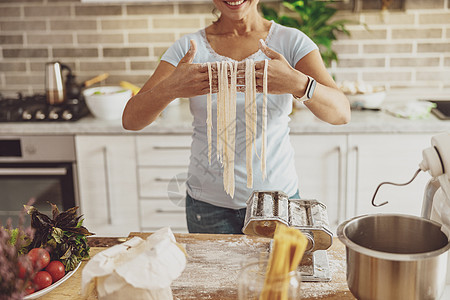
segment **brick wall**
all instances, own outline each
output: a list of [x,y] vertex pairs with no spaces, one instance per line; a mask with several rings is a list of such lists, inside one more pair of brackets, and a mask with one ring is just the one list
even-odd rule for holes
[[[88,4],[75,0],[0,0],[0,92],[7,93],[21,91],[28,93],[42,92],[44,88],[44,67],[46,62],[58,60],[70,66],[80,82],[104,72],[111,74],[106,83],[116,84],[122,79],[139,85],[143,84],[154,69],[162,52],[182,35],[206,26],[215,18],[212,13],[213,5],[209,3],[185,4],[145,4],[141,3],[119,4]],[[352,37],[340,36],[335,45],[340,61],[329,69],[337,80],[363,80],[392,87],[421,86],[425,87],[450,88],[450,0],[406,0],[405,11],[394,10],[382,16],[378,10],[364,10],[360,13],[353,13],[348,10],[340,10],[339,17],[361,21],[368,25],[369,31],[360,25],[349,26]]]

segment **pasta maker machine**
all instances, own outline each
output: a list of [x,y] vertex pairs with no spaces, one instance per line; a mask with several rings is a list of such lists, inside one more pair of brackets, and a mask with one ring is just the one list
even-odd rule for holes
[[326,251],[332,244],[333,235],[329,227],[328,217],[325,204],[313,199],[289,199],[287,195],[281,191],[254,191],[247,201],[247,207],[244,225],[242,230],[244,234],[253,235],[272,238],[278,223],[300,230],[308,238],[308,244],[299,269],[302,274],[302,281],[327,281],[331,280],[330,270]]

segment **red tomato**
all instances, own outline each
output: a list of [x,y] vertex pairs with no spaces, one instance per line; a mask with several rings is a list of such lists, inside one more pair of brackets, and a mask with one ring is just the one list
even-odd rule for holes
[[33,282],[36,286],[36,290],[40,290],[45,288],[51,285],[52,283],[52,278],[50,274],[46,271],[39,271],[36,275],[33,280]]
[[32,282],[28,282],[28,283],[25,289],[25,294],[27,295],[31,294],[35,292],[35,288],[33,286]]
[[54,260],[56,261],[51,261],[45,270],[51,275],[53,282],[55,282],[64,277],[65,273],[65,268],[62,262]]
[[19,262],[18,265],[19,270],[18,275],[19,278],[24,279],[25,279],[25,278],[27,271],[25,267],[24,267],[22,263]]
[[49,264],[50,260],[50,256],[48,251],[42,248],[33,248],[33,249],[29,251],[27,255],[32,263],[33,267],[38,269],[39,270],[43,269],[44,268]]

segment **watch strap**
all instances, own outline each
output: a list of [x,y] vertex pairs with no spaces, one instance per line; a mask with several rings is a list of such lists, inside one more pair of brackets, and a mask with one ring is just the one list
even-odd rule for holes
[[294,95],[293,96],[295,99],[301,102],[303,102],[311,99],[314,93],[315,88],[317,83],[315,79],[307,75],[308,79],[307,88],[306,86],[305,94],[301,97]]

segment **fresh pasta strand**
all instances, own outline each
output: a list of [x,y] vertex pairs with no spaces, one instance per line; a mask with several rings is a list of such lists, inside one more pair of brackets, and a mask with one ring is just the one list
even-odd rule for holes
[[222,111],[222,118],[223,118],[222,122],[223,126],[222,135],[223,140],[222,145],[223,147],[222,152],[223,174],[223,181],[225,190],[228,194],[228,182],[229,164],[228,157],[229,159],[228,150],[228,122],[229,108],[228,110],[229,102],[229,97],[228,76],[227,71],[228,67],[228,63],[226,61],[222,61],[221,65],[222,71],[221,69],[223,86],[222,94],[223,92]]
[[207,95],[207,117],[206,121],[207,127],[207,131],[208,151],[208,161],[210,166],[211,164],[212,140],[212,70],[211,63],[207,62],[208,73],[209,79],[209,92]]
[[252,88],[251,84],[252,80],[251,73],[252,75],[250,59],[246,59],[245,62],[245,112],[246,134],[246,159],[247,181],[247,188],[252,188],[253,184],[252,163],[252,149],[253,145],[252,120],[252,103],[251,94]]
[[220,62],[216,62],[217,71],[218,77],[218,87],[216,109],[216,153],[217,159],[220,163],[222,159],[221,156],[221,139],[219,138],[221,134],[222,126],[222,122],[221,124],[222,119],[221,116],[222,108],[221,110],[222,94],[222,78],[220,70],[221,70],[221,66]]
[[[232,197],[234,197],[235,186],[234,169],[235,152],[237,81],[238,62],[231,63],[223,61],[221,62],[216,62],[218,89],[217,95],[216,128],[217,139],[216,142],[216,155],[223,168],[223,180],[224,190]],[[263,89],[262,120],[261,125],[261,155],[258,155],[256,148],[257,122],[257,114],[258,114],[256,97],[257,93],[256,86],[255,62],[251,59],[245,59],[245,123],[247,187],[252,189],[253,183],[253,149],[254,147],[256,156],[261,160],[261,170],[263,181],[267,177],[266,172],[266,157],[267,139],[266,135],[267,121],[267,80],[268,60],[264,60]],[[208,160],[211,165],[212,123],[212,102],[211,98],[212,90],[212,68],[211,63],[207,62],[210,88],[207,98],[207,116],[206,121],[207,125],[208,145]],[[230,71],[230,82],[228,79],[228,68]]]
[[262,116],[262,131],[261,136],[262,134],[261,145],[261,167],[262,177],[263,181],[264,181],[267,175],[266,174],[266,157],[267,137],[266,133],[267,125],[267,98],[268,88],[267,79],[268,65],[268,61],[266,58],[264,61],[263,84],[263,93]]
[[230,127],[229,142],[230,147],[229,160],[229,194],[233,199],[235,188],[235,175],[234,171],[235,157],[235,149],[236,137],[235,139],[236,131],[236,106],[237,92],[236,88],[237,84],[237,76],[238,62],[235,60],[234,65],[230,66],[231,73],[230,92],[230,124],[229,129]]

